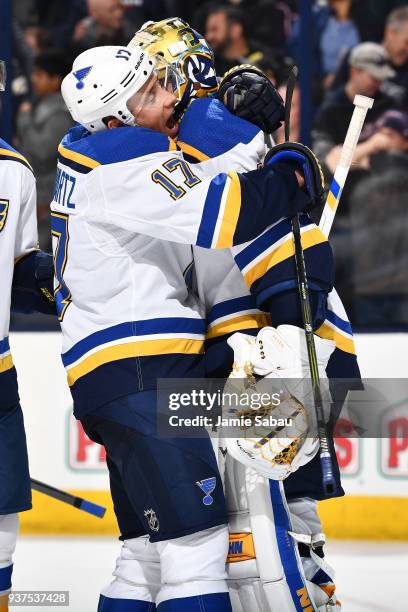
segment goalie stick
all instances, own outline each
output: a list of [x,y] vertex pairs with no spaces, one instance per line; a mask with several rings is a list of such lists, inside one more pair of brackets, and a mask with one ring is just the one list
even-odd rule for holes
[[[315,409],[317,430],[320,446],[319,454],[322,472],[322,482],[326,495],[331,496],[336,493],[336,482],[333,467],[333,460],[330,447],[324,413],[314,335],[313,325],[304,255],[301,240],[299,213],[291,219],[293,236],[296,268],[303,323],[305,333]],[[288,80],[285,107],[285,141],[289,141],[291,102],[298,71],[294,65]]]
[[106,512],[106,508],[94,503],[61,490],[37,480],[31,478],[31,488],[35,490],[76,508],[99,518],[103,518]]
[[368,97],[360,95],[356,95],[353,102],[355,106],[343,146],[340,159],[335,171],[320,221],[319,227],[326,238],[329,236],[339,202],[358,142],[367,112],[373,106],[374,100]]

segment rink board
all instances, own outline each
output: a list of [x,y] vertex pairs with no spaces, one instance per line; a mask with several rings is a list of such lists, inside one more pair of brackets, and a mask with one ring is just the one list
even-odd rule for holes
[[[21,399],[25,416],[32,477],[71,491],[107,507],[108,511],[104,519],[100,520],[35,492],[33,496],[33,510],[22,515],[22,533],[39,534],[118,534],[108,490],[108,480],[103,450],[86,437],[79,424],[72,416],[72,403],[63,368],[59,357],[61,338],[58,333],[15,333],[10,339],[14,361],[18,370]],[[320,503],[320,511],[328,537],[343,539],[385,539],[408,540],[408,427],[407,435],[399,440],[338,440],[337,451],[343,475],[343,485],[347,493],[347,497]],[[361,367],[364,377],[406,377],[408,372],[408,334],[374,334],[358,336],[356,340]]]

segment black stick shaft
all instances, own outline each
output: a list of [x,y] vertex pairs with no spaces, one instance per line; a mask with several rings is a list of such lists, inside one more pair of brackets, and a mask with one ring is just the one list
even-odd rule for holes
[[313,392],[314,404],[316,415],[317,429],[320,445],[320,459],[322,471],[322,478],[324,490],[327,495],[334,495],[336,488],[336,484],[333,467],[333,462],[328,437],[324,414],[323,403],[321,394],[320,381],[314,336],[312,317],[304,256],[301,240],[299,214],[292,218],[292,224],[295,252],[295,256],[302,316],[306,338],[307,348]]
[[[320,444],[320,458],[323,486],[327,495],[333,495],[336,489],[336,484],[333,467],[333,462],[324,415],[323,403],[321,393],[320,380],[313,329],[313,325],[304,255],[302,247],[299,214],[292,218],[292,227],[294,243],[295,257],[302,316],[306,339],[308,356],[312,385],[318,435]],[[289,141],[290,131],[290,120],[292,97],[298,73],[297,67],[294,66],[288,78],[285,106],[285,140]]]

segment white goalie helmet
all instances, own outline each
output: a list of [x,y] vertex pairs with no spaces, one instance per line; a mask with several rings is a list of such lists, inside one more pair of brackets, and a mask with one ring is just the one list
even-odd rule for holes
[[108,129],[102,119],[113,116],[127,125],[134,125],[134,118],[127,107],[128,100],[143,87],[153,73],[155,66],[155,61],[144,51],[137,48],[132,48],[117,46],[103,46],[90,49],[80,54],[75,60],[71,71],[63,80],[61,90],[65,103],[73,119],[92,132]]

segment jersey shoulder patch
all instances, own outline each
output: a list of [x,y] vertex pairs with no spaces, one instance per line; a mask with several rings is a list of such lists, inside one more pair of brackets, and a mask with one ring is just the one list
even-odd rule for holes
[[9,200],[0,198],[0,232],[2,231],[5,225],[7,218],[9,207]]
[[14,161],[20,163],[26,167],[32,172],[33,170],[26,158],[17,151],[10,145],[5,141],[0,138],[0,161],[3,160]]
[[230,113],[223,103],[216,98],[199,98],[191,103],[182,120],[180,126],[178,141],[180,148],[184,151],[183,145],[186,143],[189,153],[199,161],[219,156],[227,152],[240,143],[247,144],[260,132],[259,128],[249,122]]
[[66,134],[58,148],[58,158],[64,164],[81,173],[87,173],[99,166],[104,165],[118,163],[146,156],[153,153],[169,151],[175,149],[174,144],[167,136],[149,129],[138,127],[122,127],[91,134],[81,126],[75,126]]

